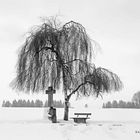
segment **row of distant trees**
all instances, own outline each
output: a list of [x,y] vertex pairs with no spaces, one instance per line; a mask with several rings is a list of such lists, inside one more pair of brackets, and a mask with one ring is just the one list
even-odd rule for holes
[[113,102],[108,101],[108,102],[103,104],[103,108],[140,108],[140,91],[139,91],[135,93],[132,98],[131,101],[127,102],[121,100],[117,102],[116,100],[112,101]]
[[[19,99],[21,100],[13,100],[12,102],[8,101],[6,101],[4,100],[2,104],[2,107],[48,107],[48,101],[46,100],[44,104],[43,101],[42,101],[38,99],[34,101],[34,100],[29,101],[31,100],[23,100]],[[59,101],[54,101],[54,107],[60,108],[64,108],[64,104],[61,100]]]
[[139,103],[129,102],[131,101],[127,102],[121,100],[119,101],[113,100],[115,101],[110,102],[109,100],[108,102],[103,104],[103,108],[140,108],[140,104]]

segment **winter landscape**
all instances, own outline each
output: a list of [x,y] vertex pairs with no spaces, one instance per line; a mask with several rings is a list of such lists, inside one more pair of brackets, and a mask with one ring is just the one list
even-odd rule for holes
[[[0,0],[0,92],[0,140],[140,140],[140,67],[140,0],[97,0],[42,0]],[[73,113],[90,113],[89,117],[81,118]],[[78,120],[82,122],[78,124]]]
[[65,121],[61,118],[63,118],[63,109],[57,109],[57,115],[58,123],[51,123],[47,118],[46,112],[47,108],[46,109],[40,108],[1,108],[0,111],[0,139],[3,140],[59,140],[78,140],[76,139],[83,140],[126,140],[139,140],[140,138],[140,111],[137,109],[100,109],[86,108],[80,109],[82,108],[70,109],[70,117],[72,117],[74,112],[91,112],[92,114],[91,119],[87,120],[87,124],[80,124],[74,123],[72,119],[68,120],[70,121]]

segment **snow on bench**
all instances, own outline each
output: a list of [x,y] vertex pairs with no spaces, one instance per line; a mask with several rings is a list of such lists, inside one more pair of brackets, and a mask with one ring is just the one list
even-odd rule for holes
[[86,123],[86,120],[91,118],[87,117],[92,114],[90,113],[74,113],[74,115],[78,115],[76,117],[72,117],[73,120],[74,118],[74,122],[79,123]]

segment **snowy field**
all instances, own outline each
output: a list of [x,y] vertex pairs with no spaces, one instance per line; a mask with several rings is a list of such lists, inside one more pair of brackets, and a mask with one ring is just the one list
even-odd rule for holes
[[90,108],[84,109],[79,108],[75,109],[70,109],[70,112],[69,117],[72,117],[74,112],[88,112],[92,113],[91,119],[87,120],[87,124],[78,124],[74,123],[71,119],[67,122],[63,121],[63,109],[57,109],[57,118],[59,122],[60,123],[52,124],[49,120],[45,119],[46,115],[46,109],[40,108],[42,109],[36,108],[0,108],[0,140],[140,140],[140,110],[136,109],[94,109]]

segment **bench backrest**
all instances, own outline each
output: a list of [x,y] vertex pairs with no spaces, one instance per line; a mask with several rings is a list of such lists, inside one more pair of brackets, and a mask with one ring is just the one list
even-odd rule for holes
[[91,115],[91,113],[74,113],[74,115]]

